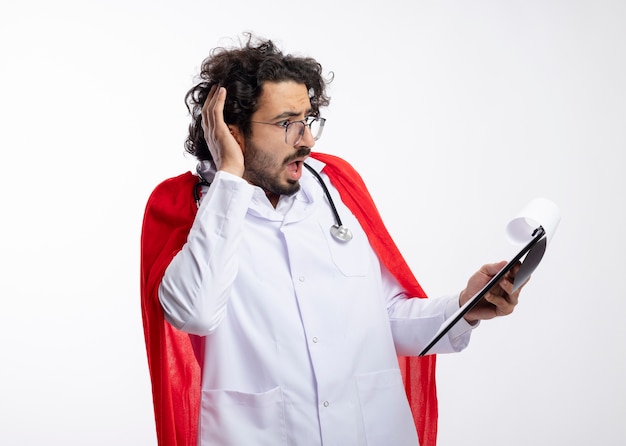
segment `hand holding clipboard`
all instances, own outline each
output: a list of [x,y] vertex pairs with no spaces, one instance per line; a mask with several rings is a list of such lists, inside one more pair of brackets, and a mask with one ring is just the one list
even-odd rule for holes
[[556,205],[549,200],[542,198],[531,201],[522,212],[507,225],[507,233],[512,241],[517,243],[524,242],[524,247],[471,298],[443,323],[439,330],[418,356],[425,356],[443,336],[473,308],[480,302],[480,300],[520,261],[521,265],[517,272],[513,285],[513,292],[527,281],[542,259],[548,244],[548,235],[552,238],[560,220],[560,213]]

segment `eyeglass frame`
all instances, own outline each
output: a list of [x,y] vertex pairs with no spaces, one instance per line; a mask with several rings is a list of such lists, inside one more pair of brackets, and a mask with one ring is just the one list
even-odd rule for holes
[[299,136],[293,144],[294,147],[299,143],[304,135],[305,129],[307,126],[311,131],[311,126],[314,122],[319,121],[320,125],[319,131],[317,136],[312,136],[316,142],[321,137],[326,120],[326,118],[320,117],[310,116],[306,116],[303,120],[289,121],[275,122],[249,121],[252,123],[272,125],[279,127],[283,127],[285,130],[285,143],[290,144],[287,139],[288,131],[290,125],[298,123],[302,124],[302,129],[299,133]]

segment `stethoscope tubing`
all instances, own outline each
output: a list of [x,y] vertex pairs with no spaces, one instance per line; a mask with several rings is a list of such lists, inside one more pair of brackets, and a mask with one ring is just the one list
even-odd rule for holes
[[321,186],[328,200],[336,222],[337,227],[343,227],[342,222],[330,193],[327,187],[320,174],[316,170],[306,163],[303,163],[304,167],[306,168],[314,175]]
[[[303,163],[304,167],[315,177],[322,188],[324,193],[327,198],[333,214],[336,224],[330,227],[330,232],[334,238],[341,242],[346,242],[351,240],[353,236],[350,230],[342,225],[343,224],[331,195],[324,181],[321,176],[316,170],[306,163]],[[194,185],[193,194],[197,207],[200,207],[200,190],[202,186],[210,186],[210,184],[200,173],[198,168],[197,172],[199,181]]]

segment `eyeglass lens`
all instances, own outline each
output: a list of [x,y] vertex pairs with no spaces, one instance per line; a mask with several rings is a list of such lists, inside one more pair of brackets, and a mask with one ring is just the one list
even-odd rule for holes
[[[296,121],[289,124],[286,130],[286,143],[293,145],[297,145],[300,141],[304,134],[306,124],[302,121]],[[312,135],[315,140],[319,139],[323,130],[324,120],[320,118],[315,119],[309,119],[310,124],[308,124]]]

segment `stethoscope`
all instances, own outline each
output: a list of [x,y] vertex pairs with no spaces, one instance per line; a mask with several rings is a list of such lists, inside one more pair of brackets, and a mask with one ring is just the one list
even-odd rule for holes
[[[353,237],[352,232],[342,224],[342,222],[330,193],[325,183],[319,173],[306,163],[303,163],[304,167],[306,168],[314,175],[321,186],[329,203],[335,219],[335,224],[331,226],[330,231],[331,235],[339,242],[349,242]],[[197,206],[200,207],[200,191],[203,186],[210,186],[210,183],[203,177],[197,168],[197,173],[199,181],[195,184],[193,191],[193,195]]]

